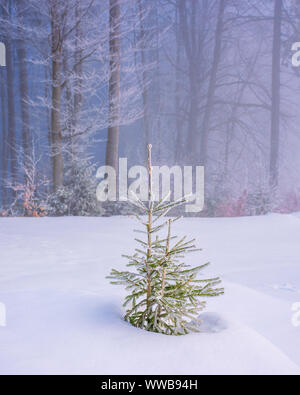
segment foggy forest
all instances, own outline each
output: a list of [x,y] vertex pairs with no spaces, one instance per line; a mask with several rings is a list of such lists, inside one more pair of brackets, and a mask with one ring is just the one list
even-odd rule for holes
[[288,212],[300,210],[299,156],[300,140],[298,95],[300,91],[300,70],[292,65],[292,46],[300,37],[300,3],[292,0],[259,1],[215,0],[67,0],[1,0],[0,15],[0,40],[6,47],[6,67],[0,67],[1,87],[0,125],[1,175],[0,204],[2,215],[97,215],[106,212],[95,200],[96,170],[101,164],[118,168],[118,157],[126,157],[131,165],[145,164],[148,143],[153,144],[153,162],[158,165],[199,165],[205,167],[205,207],[202,216],[234,216],[266,214],[271,211]]

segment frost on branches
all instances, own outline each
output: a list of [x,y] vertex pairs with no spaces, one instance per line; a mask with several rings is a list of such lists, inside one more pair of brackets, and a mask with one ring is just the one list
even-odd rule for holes
[[[199,251],[195,248],[194,240],[179,239],[171,235],[172,223],[178,219],[165,219],[166,214],[174,207],[183,203],[183,201],[169,202],[169,195],[158,202],[154,201],[152,189],[151,145],[148,149],[149,200],[146,205],[136,197],[133,203],[146,214],[147,221],[142,217],[136,216],[144,227],[145,231],[138,231],[145,235],[145,240],[136,239],[138,245],[133,256],[125,256],[130,262],[126,265],[135,271],[120,272],[113,269],[109,277],[112,284],[124,285],[130,293],[125,299],[124,306],[128,307],[124,319],[136,327],[150,331],[170,335],[182,335],[194,331],[199,331],[199,323],[198,316],[205,306],[205,302],[201,298],[218,296],[224,293],[224,289],[216,287],[221,283],[220,278],[201,279],[197,278],[198,273],[210,263],[193,268],[184,263],[184,258],[187,253]],[[161,229],[166,229],[166,235],[161,235]]]
[[103,214],[103,211],[96,197],[96,193],[97,181],[93,174],[94,172],[94,166],[90,164],[88,160],[82,158],[75,159],[74,157],[72,161],[68,161],[65,170],[64,185],[48,197],[48,211],[50,215],[57,216],[71,215],[76,216],[97,216]]

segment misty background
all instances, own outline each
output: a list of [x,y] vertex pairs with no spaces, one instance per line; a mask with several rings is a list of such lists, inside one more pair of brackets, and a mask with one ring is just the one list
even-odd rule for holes
[[[129,166],[146,163],[146,147],[150,142],[153,146],[153,165],[205,165],[205,209],[202,216],[232,216],[264,214],[271,211],[288,212],[300,210],[300,130],[299,94],[300,90],[300,69],[292,66],[292,44],[300,40],[300,2],[291,0],[52,0],[0,0],[0,40],[6,46],[6,67],[0,67],[0,175],[0,205],[2,216],[19,215],[33,216],[56,215],[101,215],[107,212],[96,201],[96,168],[104,163],[117,169],[118,157],[128,157]],[[109,213],[122,213],[122,207],[116,206]]]

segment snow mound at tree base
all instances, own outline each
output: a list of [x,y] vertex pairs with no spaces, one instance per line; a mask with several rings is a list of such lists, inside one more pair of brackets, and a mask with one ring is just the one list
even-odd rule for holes
[[45,291],[7,293],[1,296],[6,304],[8,312],[8,324],[6,328],[0,328],[0,372],[10,374],[125,374],[183,374],[300,374],[300,369],[279,350],[266,339],[248,327],[214,313],[205,313],[201,315],[203,332],[177,337],[161,335],[143,331],[133,327],[123,321],[118,305],[109,300],[103,301],[103,295],[82,295],[69,292]]

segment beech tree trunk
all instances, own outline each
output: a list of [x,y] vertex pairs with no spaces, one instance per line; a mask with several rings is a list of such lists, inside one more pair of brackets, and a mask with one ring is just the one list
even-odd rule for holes
[[[6,36],[5,38],[6,54],[6,62],[7,84],[7,101],[8,123],[8,136],[7,134],[8,142],[9,158],[11,174],[11,179],[13,183],[17,183],[17,168],[16,135],[15,112],[15,104],[14,97],[15,99],[14,80],[14,63],[13,54],[10,37]],[[4,15],[8,21],[11,21],[11,2],[9,2],[8,7],[8,12],[5,8]]]
[[188,8],[185,0],[179,0],[178,8],[179,16],[180,29],[182,36],[182,40],[188,61],[188,70],[190,97],[188,120],[187,140],[185,146],[186,163],[194,164],[196,157],[196,148],[198,120],[199,116],[198,112],[199,92],[198,78],[197,78],[199,70],[198,58],[197,53],[198,53],[197,44],[196,19],[196,10],[198,5],[196,1],[191,2],[191,18],[188,17]]
[[277,189],[279,172],[279,157],[280,135],[280,80],[281,82],[280,73],[281,45],[281,35],[282,13],[282,0],[275,0],[274,5],[274,15],[273,38],[272,65],[272,98],[271,121],[271,131],[270,154],[270,187],[272,190]]
[[114,168],[118,173],[119,130],[120,132],[120,66],[121,50],[120,27],[120,17],[121,15],[120,0],[110,0],[110,31],[109,35],[110,67],[109,92],[109,122],[107,143],[106,152],[106,165]]
[[204,115],[203,120],[202,130],[200,142],[200,164],[204,166],[207,164],[207,159],[208,141],[210,122],[211,116],[213,109],[215,90],[216,90],[217,74],[221,56],[221,48],[223,31],[224,19],[224,13],[226,5],[226,0],[220,0],[218,15],[217,26],[215,36],[214,50],[212,68],[210,74],[206,106]]
[[[20,105],[21,109],[21,116],[22,124],[21,128],[22,138],[22,142],[24,157],[24,167],[27,168],[27,161],[29,157],[30,153],[30,132],[29,123],[30,125],[29,116],[29,106],[27,101],[28,97],[28,77],[26,63],[26,50],[22,32],[20,32],[20,39],[18,45],[18,52],[17,50],[19,64],[20,96],[21,101]],[[22,0],[17,3],[19,21],[21,24],[22,20],[22,10],[23,0]]]
[[62,50],[60,40],[60,32],[58,8],[58,2],[54,1],[52,8],[52,29],[51,33],[52,43],[52,97],[51,120],[51,144],[52,166],[53,187],[54,191],[60,188],[63,184],[63,167],[62,144],[61,119],[61,93],[62,75],[61,77],[62,69]]
[[14,88],[13,55],[11,45],[8,39],[6,43],[7,64],[6,68],[7,72],[7,86],[8,104],[7,108],[8,114],[8,140],[10,156],[10,165],[12,181],[15,183],[17,182],[17,167],[16,136],[15,113],[15,104],[14,100],[15,94]]
[[142,93],[143,99],[143,116],[145,132],[146,148],[146,153],[148,148],[147,148],[150,143],[150,128],[149,111],[149,107],[147,87],[147,82],[146,63],[146,59],[145,46],[146,48],[145,39],[146,41],[145,35],[145,31],[143,19],[143,11],[142,0],[138,0],[139,21],[140,27],[141,54],[142,69],[142,83],[143,95]]
[[1,118],[2,116],[1,123],[1,166],[2,172],[1,176],[2,198],[2,206],[5,207],[8,202],[7,197],[8,197],[7,193],[7,189],[5,185],[5,181],[7,180],[8,165],[7,144],[7,127],[6,108],[5,104],[6,100],[5,87],[5,79],[4,77],[5,71],[3,68],[1,71]]
[[[83,35],[81,23],[78,23],[75,30],[75,47],[76,45],[75,52],[75,71],[76,75],[75,86],[74,100],[73,117],[73,125],[72,129],[74,134],[76,134],[79,125],[80,119],[80,114],[82,102],[82,96],[81,92],[82,88],[82,64],[81,60],[83,55],[82,54],[81,40]],[[78,143],[78,139],[76,136],[72,136],[72,143],[71,141],[72,149],[72,155],[75,159],[77,157],[78,149],[77,145]],[[80,1],[78,0],[76,2],[76,6],[75,10],[76,20],[80,20],[82,12],[81,7]]]

